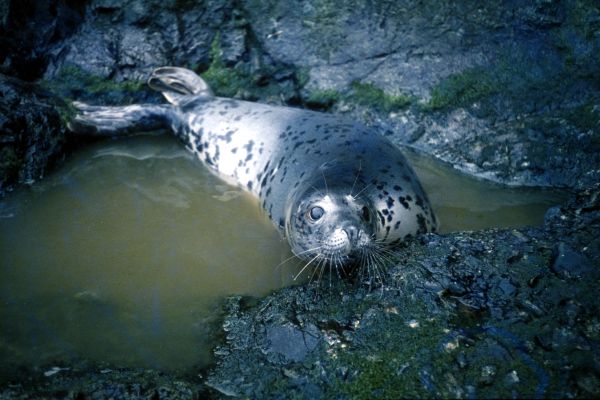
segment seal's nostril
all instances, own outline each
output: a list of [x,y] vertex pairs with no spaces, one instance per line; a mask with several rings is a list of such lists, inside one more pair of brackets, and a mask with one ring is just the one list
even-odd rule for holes
[[350,240],[355,240],[357,237],[358,231],[356,227],[350,226],[343,229],[347,236]]

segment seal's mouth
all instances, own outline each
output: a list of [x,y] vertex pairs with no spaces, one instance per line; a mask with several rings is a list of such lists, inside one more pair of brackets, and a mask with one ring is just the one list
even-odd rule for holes
[[341,240],[337,238],[311,252],[298,257],[305,259],[306,263],[298,275],[307,269],[313,272],[308,272],[310,279],[319,282],[327,277],[331,281],[332,277],[345,278],[359,277],[369,284],[383,284],[387,264],[391,262],[389,253],[382,244],[374,240],[364,239],[359,238],[351,244],[350,240]]
[[323,257],[332,261],[340,262],[359,258],[372,241],[368,234],[361,230],[354,228],[340,228],[335,230],[323,244],[321,248],[315,253],[318,253]]

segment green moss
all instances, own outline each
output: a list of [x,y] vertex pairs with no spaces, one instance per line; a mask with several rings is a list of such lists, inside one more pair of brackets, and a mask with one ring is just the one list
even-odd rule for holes
[[249,81],[248,77],[232,68],[223,68],[211,64],[210,68],[201,75],[207,82],[216,95],[227,97],[233,97],[241,90],[249,86]]
[[64,126],[74,118],[77,113],[77,111],[70,101],[62,103],[56,105],[56,111],[57,111],[62,124]]
[[[144,90],[145,81],[129,80],[119,82],[92,74],[74,65],[67,65],[62,68],[54,79],[40,81],[40,86],[45,89],[53,93],[68,103],[76,99],[80,101],[111,105],[145,102],[149,94],[155,95],[148,90]],[[73,110],[67,105],[63,110],[58,110],[63,120],[71,115]]]
[[244,73],[233,68],[227,68],[222,58],[221,37],[220,32],[217,32],[211,44],[209,53],[211,61],[209,68],[201,75],[207,82],[216,95],[227,97],[233,97],[241,90],[249,86],[250,82],[250,78]]
[[377,323],[378,328],[361,334],[362,342],[374,343],[363,351],[347,351],[339,353],[340,365],[351,365],[356,374],[351,378],[334,382],[334,393],[342,393],[351,398],[363,399],[378,398],[415,398],[432,397],[441,395],[424,386],[422,376],[424,369],[433,375],[437,375],[436,365],[439,365],[441,370],[452,361],[452,356],[446,352],[437,350],[445,335],[442,324],[435,320],[418,316],[419,328],[412,328],[406,325],[403,315],[427,315],[426,311],[417,305],[409,306],[409,309],[403,311],[402,315],[387,314],[381,317],[386,321]]
[[301,88],[305,87],[308,82],[309,82],[310,76],[310,71],[308,68],[304,67],[300,67],[295,73],[295,77],[297,85]]
[[494,94],[500,91],[498,83],[494,81],[486,68],[476,67],[450,76],[441,82],[431,90],[431,99],[426,103],[425,108],[431,110],[437,110],[460,107],[466,107],[479,100]]
[[413,97],[405,94],[397,95],[391,95],[386,93],[381,89],[370,83],[365,83],[353,82],[351,85],[351,91],[348,97],[348,100],[355,103],[371,107],[382,111],[389,112],[407,107],[414,101]]
[[341,93],[335,90],[315,90],[310,92],[308,97],[306,100],[306,104],[311,108],[328,109],[340,100],[341,96]]
[[95,75],[89,73],[76,66],[71,65],[67,65],[60,70],[56,78],[50,81],[42,81],[41,85],[46,88],[60,91],[69,90],[74,91],[82,89],[90,93],[96,93],[112,91],[121,91],[134,92],[140,90],[144,83],[143,81],[134,81],[130,80],[118,82]]
[[[257,70],[252,70],[248,63],[240,63],[233,67],[227,66],[223,59],[221,45],[221,36],[218,32],[211,44],[210,53],[211,62],[208,69],[200,74],[217,96],[228,97],[236,97],[249,100],[266,99],[276,99],[275,101],[286,101],[295,95],[294,86],[291,82],[302,78],[287,70],[282,66],[263,66]],[[290,80],[282,83],[273,78],[279,74],[289,75]]]

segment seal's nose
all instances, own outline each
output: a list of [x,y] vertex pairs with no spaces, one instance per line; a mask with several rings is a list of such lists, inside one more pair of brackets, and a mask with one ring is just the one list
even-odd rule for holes
[[358,230],[356,227],[352,226],[348,226],[343,229],[346,234],[348,238],[351,242],[355,242],[357,240],[358,236]]

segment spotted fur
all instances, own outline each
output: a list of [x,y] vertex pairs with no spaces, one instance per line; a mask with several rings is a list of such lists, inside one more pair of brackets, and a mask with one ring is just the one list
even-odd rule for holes
[[[434,231],[437,225],[435,215],[417,178],[398,148],[382,136],[362,125],[334,115],[293,108],[215,97],[201,79],[185,70],[169,67],[155,71],[150,80],[150,85],[162,91],[173,105],[113,107],[92,107],[80,104],[75,105],[83,112],[70,124],[73,131],[115,134],[151,126],[154,130],[161,123],[169,126],[188,148],[213,171],[228,182],[236,184],[253,194],[281,234],[286,236],[294,252],[302,258],[343,264],[359,254],[364,258],[364,250],[374,243],[389,245],[417,234]],[[323,208],[324,214],[318,221],[312,221],[308,213],[315,207]]]

